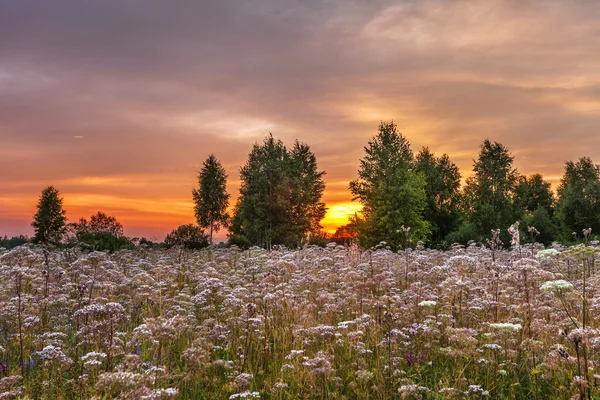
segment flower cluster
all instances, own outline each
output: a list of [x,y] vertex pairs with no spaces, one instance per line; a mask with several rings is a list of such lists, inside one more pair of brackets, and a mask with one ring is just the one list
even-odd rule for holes
[[303,398],[569,398],[589,393],[591,398],[599,397],[600,341],[600,278],[595,260],[599,249],[593,245],[524,250],[517,247],[518,231],[513,227],[513,248],[503,251],[497,232],[488,247],[473,245],[441,251],[422,248],[393,253],[385,244],[369,251],[332,244],[324,248],[310,246],[296,251],[277,248],[269,252],[258,248],[242,251],[236,248],[195,251],[142,249],[108,253],[21,247],[0,254],[0,398],[132,398],[147,399],[196,398],[224,399]]

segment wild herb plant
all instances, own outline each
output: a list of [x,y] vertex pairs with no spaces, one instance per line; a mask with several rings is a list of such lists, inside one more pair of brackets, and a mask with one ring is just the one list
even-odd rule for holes
[[307,247],[293,251],[284,248],[239,250],[235,248],[190,251],[174,248],[167,250],[138,249],[111,253],[20,247],[0,253],[0,398],[79,399],[256,399],[375,399],[576,398],[599,398],[600,328],[600,280],[596,260],[599,247],[585,231],[583,244],[545,249],[535,244],[535,232],[531,233],[531,249],[520,246],[517,226],[513,227],[512,249],[502,249],[497,233],[487,246],[455,246],[446,252],[420,247],[393,252],[383,247],[364,251],[354,246]]

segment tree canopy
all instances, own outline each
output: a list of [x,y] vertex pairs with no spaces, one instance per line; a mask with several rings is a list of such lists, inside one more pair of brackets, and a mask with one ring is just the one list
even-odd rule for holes
[[226,192],[227,178],[225,170],[221,164],[212,153],[204,163],[198,177],[199,187],[192,190],[194,205],[194,210],[197,223],[200,228],[208,230],[209,243],[213,245],[213,232],[217,232],[223,227],[227,227],[229,220],[229,216],[227,212],[230,195]]
[[264,140],[262,144],[255,144],[240,172],[241,186],[232,224],[231,235],[238,235],[236,240],[243,241],[242,235],[251,243],[269,248],[274,245],[281,244],[293,247],[300,245],[311,233],[317,232],[320,227],[319,222],[324,217],[326,209],[321,199],[325,185],[323,179],[324,172],[318,170],[316,158],[308,145],[296,141],[290,152],[282,142],[269,135]]
[[92,249],[101,251],[105,250],[114,251],[131,247],[132,243],[129,239],[125,237],[122,224],[113,216],[108,215],[103,212],[99,211],[88,219],[82,218],[77,222],[68,225],[68,234],[70,242],[84,244],[90,246]]
[[181,246],[188,249],[199,249],[208,246],[208,237],[199,226],[192,224],[181,225],[169,233],[165,239],[165,244],[168,249],[174,246]]
[[52,186],[48,186],[42,190],[37,206],[37,211],[34,216],[32,224],[35,233],[33,241],[37,243],[50,244],[58,244],[65,232],[66,220],[66,212],[63,208],[63,199],[60,195],[60,191]]
[[474,160],[473,169],[474,174],[467,179],[465,190],[465,207],[468,220],[473,223],[480,235],[488,235],[492,229],[505,229],[520,218],[520,213],[516,199],[516,190],[519,174],[513,166],[514,158],[506,147],[499,143],[485,139],[481,147],[478,159]]
[[460,211],[460,183],[461,175],[459,171],[458,166],[451,161],[447,154],[437,157],[426,147],[419,152],[416,158],[415,165],[415,170],[423,175],[425,182],[425,188],[426,199],[423,214],[424,219],[431,224],[431,242],[435,244],[441,242],[448,234],[456,229],[459,225],[461,216]]
[[327,210],[325,204],[321,200],[324,193],[325,185],[323,178],[326,172],[318,170],[317,162],[315,154],[311,151],[309,146],[296,140],[293,147],[289,152],[289,170],[288,174],[290,194],[289,205],[289,210],[293,232],[294,236],[303,240],[308,233],[315,234],[323,227],[319,223],[325,216]]
[[565,171],[558,188],[558,193],[559,199],[556,207],[557,217],[560,223],[562,230],[565,239],[570,239],[573,232],[581,237],[582,229],[592,228],[592,232],[600,232],[600,166],[594,164],[589,157],[582,157],[577,162],[569,161],[565,163]]
[[360,216],[354,219],[355,227],[359,234],[359,240],[362,245],[368,247],[374,246],[384,241],[393,248],[406,246],[406,228],[410,227],[411,236],[414,241],[425,240],[430,230],[430,224],[422,217],[426,202],[425,183],[424,177],[414,168],[413,155],[408,140],[397,130],[397,126],[392,122],[382,122],[376,135],[370,140],[365,148],[365,156],[361,159],[357,179],[350,182],[349,187],[354,200],[358,200],[363,206]]
[[524,212],[529,215],[533,214],[537,208],[541,207],[545,209],[547,213],[551,216],[554,214],[554,199],[550,182],[544,180],[542,175],[538,173],[537,174],[533,174],[528,177],[523,176],[519,176],[515,191],[515,197],[517,204],[521,209]]

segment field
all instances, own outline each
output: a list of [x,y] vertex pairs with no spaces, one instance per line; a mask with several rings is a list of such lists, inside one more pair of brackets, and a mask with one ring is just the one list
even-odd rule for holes
[[600,281],[595,259],[598,247],[578,245],[570,248],[494,250],[479,246],[457,247],[445,252],[423,249],[395,253],[388,250],[362,251],[357,248],[330,245],[326,248],[311,247],[296,251],[219,249],[198,251],[141,249],[114,253],[85,253],[70,249],[55,251],[23,247],[0,252],[0,399],[26,398],[59,399],[117,398],[126,399],[388,399],[392,398],[413,399],[562,399],[599,397],[600,332],[597,320],[600,313]]

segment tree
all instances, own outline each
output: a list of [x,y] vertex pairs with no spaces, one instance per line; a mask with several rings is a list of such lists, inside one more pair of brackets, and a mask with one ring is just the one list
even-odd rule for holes
[[296,238],[300,240],[305,240],[307,234],[320,236],[322,227],[319,222],[325,217],[327,209],[325,205],[321,200],[324,192],[325,186],[323,179],[325,171],[318,171],[317,163],[315,154],[310,150],[309,146],[296,140],[293,147],[289,153],[289,169],[288,174],[290,193],[289,205],[290,209],[291,222]]
[[229,219],[227,212],[230,196],[226,191],[227,176],[225,170],[221,164],[212,153],[204,163],[198,177],[199,185],[199,189],[193,189],[192,193],[195,205],[194,210],[198,226],[209,231],[209,244],[213,245],[213,231],[217,232],[223,227],[227,226]]
[[588,228],[592,228],[592,232],[600,232],[600,166],[594,164],[589,157],[582,157],[575,163],[571,161],[566,162],[565,167],[565,171],[558,188],[558,199],[556,208],[557,218],[560,223],[563,233],[564,239],[570,240],[572,232],[581,235],[582,230]]
[[78,222],[69,224],[70,233],[78,237],[85,235],[92,235],[102,233],[107,233],[118,237],[123,235],[123,226],[114,216],[110,216],[103,212],[99,211],[97,213],[91,216],[89,221],[82,217]]
[[350,245],[358,235],[354,228],[354,224],[349,224],[338,227],[335,232],[331,237],[332,241],[340,245]]
[[42,192],[37,205],[37,211],[31,224],[35,232],[33,241],[37,243],[51,244],[55,244],[59,243],[65,231],[66,217],[66,212],[63,208],[63,200],[58,190],[52,186],[47,186]]
[[280,140],[276,140],[270,134],[261,145],[255,143],[246,163],[240,170],[241,187],[236,210],[235,223],[232,229],[232,234],[240,234],[246,237],[251,243],[269,248],[274,244],[278,244],[281,238],[286,236],[286,231],[289,227],[289,218],[287,214],[289,197],[288,193],[289,189],[285,166],[288,156],[286,148]]
[[544,244],[545,245],[549,245],[557,239],[558,230],[551,216],[546,208],[540,205],[532,214],[524,216],[521,224],[522,228],[522,237],[526,238],[531,235],[528,230],[529,227],[534,227],[539,234],[535,238],[536,241]]
[[551,217],[554,213],[554,198],[551,189],[551,184],[543,179],[542,174],[534,174],[527,177],[523,176],[519,176],[515,191],[515,198],[516,202],[523,212],[528,215],[532,215],[538,207],[543,207]]
[[519,176],[515,191],[515,202],[521,211],[523,216],[520,225],[523,237],[531,236],[527,228],[534,227],[539,233],[536,240],[546,245],[551,244],[557,237],[558,230],[554,220],[554,197],[551,188],[551,184],[543,179],[542,174],[534,174],[527,177],[523,176]]
[[515,201],[517,180],[519,176],[518,172],[513,167],[513,158],[506,147],[497,142],[490,142],[487,138],[482,144],[478,159],[474,162],[473,175],[466,180],[465,194],[467,219],[476,227],[477,232],[481,235],[487,236],[492,229],[505,229],[520,218],[520,213],[518,205]]
[[123,226],[114,216],[110,216],[100,211],[90,217],[89,221],[82,217],[78,222],[68,224],[69,241],[73,243],[81,243],[86,244],[96,250],[102,251],[106,250],[111,251],[115,251],[126,248],[130,248],[134,245],[129,239],[124,236],[123,230]]
[[114,216],[110,216],[102,212],[98,211],[98,212],[90,217],[88,228],[90,233],[94,234],[103,232],[111,234],[115,236],[123,236],[123,226]]
[[449,158],[447,154],[437,157],[425,146],[416,157],[415,168],[417,172],[421,173],[425,180],[425,192],[426,196],[425,207],[423,211],[423,216],[431,225],[431,241],[434,243],[439,243],[451,232],[458,228],[460,221],[460,182],[461,176],[458,167]]
[[241,186],[229,236],[242,244],[246,238],[250,243],[270,249],[274,245],[281,244],[292,247],[300,244],[311,233],[315,233],[321,228],[319,224],[325,213],[325,205],[320,201],[324,190],[323,172],[318,171],[315,156],[307,145],[297,142],[289,152],[282,142],[269,135],[261,145],[255,144],[240,172]]
[[20,236],[16,236],[9,238],[8,236],[0,237],[0,248],[4,248],[9,250],[15,247],[17,247],[25,244],[29,242],[29,238],[28,237],[23,235],[18,235]]
[[367,248],[384,241],[393,248],[404,246],[406,241],[404,228],[409,227],[414,241],[425,239],[429,233],[429,224],[422,216],[426,201],[425,182],[421,174],[416,171],[413,164],[413,155],[408,142],[397,129],[393,122],[381,122],[377,135],[370,140],[365,150],[365,157],[360,161],[359,178],[351,182],[349,188],[353,196],[353,200],[358,200],[363,206],[360,216],[354,219],[355,228],[359,233],[359,242]]
[[207,236],[200,227],[193,224],[185,224],[187,225],[182,225],[170,232],[165,239],[165,244],[168,249],[176,245],[184,247],[188,249],[200,249],[208,246],[208,238]]

